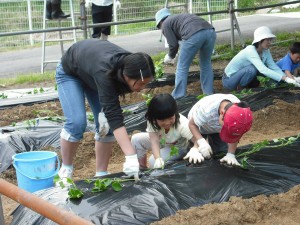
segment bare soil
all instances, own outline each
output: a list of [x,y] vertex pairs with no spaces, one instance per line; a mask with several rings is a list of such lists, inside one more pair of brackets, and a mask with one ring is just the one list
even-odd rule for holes
[[[269,225],[273,224],[282,225],[288,224],[293,225],[300,224],[300,184],[286,193],[268,196],[262,195],[247,199],[233,197],[227,202],[219,204],[208,204],[201,207],[196,207],[185,210],[179,211],[174,215],[152,224],[162,224],[166,225],[181,224],[229,225],[242,224]],[[289,103],[279,100],[275,100],[271,106],[258,111],[254,112],[254,122],[251,131],[244,135],[240,143],[242,145],[257,143],[264,140],[271,140],[275,138],[287,137],[298,134],[300,129],[300,121],[299,117],[300,105],[300,101],[293,103]],[[81,180],[94,175],[95,171],[95,162],[93,133],[86,132],[77,152],[75,164],[74,180]],[[9,125],[13,122],[24,121],[30,119],[37,118],[33,111],[44,109],[50,110],[59,115],[63,115],[59,101],[54,101],[28,106],[18,106],[11,108],[1,110],[0,127]],[[122,165],[124,161],[124,155],[117,144],[115,143],[108,170],[112,173],[122,171]],[[19,204],[4,196],[1,195],[6,224],[10,223],[12,219],[10,214],[15,208]],[[133,93],[120,100],[125,105],[136,102],[143,101],[141,93]],[[10,168],[1,174],[0,177],[16,185],[16,178],[14,168]],[[188,85],[188,94],[201,94],[200,82],[195,82]],[[275,60],[286,54],[287,48],[273,47],[271,51]],[[214,70],[223,70],[229,61],[223,61],[219,60],[213,62]],[[0,87],[0,91],[7,89],[19,88],[40,87],[41,84],[27,84],[18,86],[4,87]],[[154,93],[170,93],[174,87],[172,85],[154,89]],[[215,88],[218,92],[222,92],[221,80],[215,80]],[[165,73],[174,73],[174,67],[166,66]],[[192,66],[190,70],[195,72],[200,69],[196,66]],[[53,86],[55,83],[43,83],[42,86]],[[295,91],[299,93],[300,89]]]

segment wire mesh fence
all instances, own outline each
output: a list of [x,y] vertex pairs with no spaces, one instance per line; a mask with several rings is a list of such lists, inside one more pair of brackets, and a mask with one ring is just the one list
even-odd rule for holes
[[[1,16],[0,21],[0,33],[15,32],[33,30],[39,30],[43,29],[43,14],[44,0],[0,0],[0,12]],[[161,0],[121,0],[121,8],[116,10],[116,14],[114,16],[114,20],[119,22],[126,21],[149,18],[154,18],[156,11],[157,11],[165,6],[166,2]],[[8,48],[32,46],[41,44],[42,37],[42,33],[37,33],[35,34],[29,34],[0,37],[0,49]],[[197,13],[218,10],[224,10],[227,6],[227,0],[199,0],[195,1],[173,0],[168,2],[168,6],[173,6],[177,4],[188,3],[192,13]],[[112,35],[125,35],[152,30],[155,29],[155,21],[130,24],[112,25]],[[82,21],[80,19],[80,0],[73,0],[73,6],[75,18],[75,25],[80,26]],[[62,9],[67,15],[70,11],[70,5],[68,0],[62,0]],[[170,8],[173,13],[182,13],[186,9],[183,7]],[[66,27],[72,27],[71,20],[61,20],[61,26]],[[87,8],[87,23],[92,25],[91,10]],[[53,28],[58,26],[57,21],[51,21],[47,23],[47,28]],[[229,18],[225,13],[224,15],[214,15],[213,19]],[[76,30],[77,39],[83,39],[82,31]],[[56,35],[54,31],[53,33],[47,33],[47,35],[51,37]],[[69,32],[71,36],[72,31]]]

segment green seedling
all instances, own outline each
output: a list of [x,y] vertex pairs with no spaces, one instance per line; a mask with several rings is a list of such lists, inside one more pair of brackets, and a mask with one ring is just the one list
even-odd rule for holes
[[202,95],[198,95],[196,98],[199,100],[205,97],[206,96],[208,95],[205,94],[200,94]]
[[3,93],[1,94],[0,95],[0,99],[7,99],[8,96]]
[[[91,191],[93,193],[102,192],[108,190],[110,186],[114,191],[118,192],[122,190],[122,182],[133,181],[135,181],[135,179],[129,179],[109,178],[106,178],[102,179],[86,179],[85,182],[89,184],[93,183],[94,181],[94,186]],[[65,182],[69,183],[69,188],[68,195],[70,199],[79,199],[83,197],[84,196],[84,192],[78,188],[74,182],[71,178],[65,178]],[[54,183],[59,184],[60,188],[65,188],[66,186],[63,180],[57,175],[54,178]]]
[[44,109],[46,110],[33,110],[33,114],[37,116],[37,117],[48,116],[48,117],[59,116],[59,115],[55,113],[51,110],[50,110]]
[[25,122],[27,130],[28,129],[36,127],[38,124],[38,119],[32,119],[30,120],[26,120]]
[[239,98],[241,98],[245,96],[253,94],[253,93],[252,89],[244,89],[239,92],[235,91],[232,91],[232,94]]
[[[69,191],[68,190],[68,195],[70,199],[78,199],[84,196],[84,193],[79,189],[71,178],[65,178],[68,184],[70,184]],[[62,179],[57,175],[55,175],[54,179],[54,183],[55,183],[59,184],[61,188],[65,188],[66,187]]]
[[164,72],[163,67],[164,69],[163,64],[163,60],[159,60],[161,61],[155,61],[155,80],[156,80],[163,77]]
[[150,94],[142,94],[142,97],[145,99],[147,107],[149,105],[151,100],[152,100],[153,96]]
[[272,82],[271,83],[271,78],[267,77],[259,76],[257,76],[258,81],[260,82],[260,86],[262,87],[269,88],[275,88],[276,86],[276,84]]
[[94,122],[94,117],[93,113],[88,113],[87,116],[88,121],[93,122]]
[[241,158],[241,166],[243,169],[247,169],[248,165],[252,166],[249,162],[248,160],[250,155],[260,151],[261,149],[266,147],[271,148],[276,148],[286,146],[292,144],[297,141],[300,137],[300,134],[299,134],[295,137],[283,138],[277,139],[273,139],[274,144],[270,145],[270,142],[266,140],[263,141],[259,143],[255,144],[247,151],[242,153],[236,154],[236,158],[238,159]]
[[121,182],[124,182],[130,180],[135,180],[133,179],[123,179],[125,180],[117,179],[106,178],[104,179],[97,179],[94,184],[94,189],[93,187],[92,192],[101,192],[106,190],[111,186],[114,191],[118,192],[122,190],[122,187]]
[[123,109],[122,113],[126,115],[130,115],[134,113],[133,112],[132,110]]

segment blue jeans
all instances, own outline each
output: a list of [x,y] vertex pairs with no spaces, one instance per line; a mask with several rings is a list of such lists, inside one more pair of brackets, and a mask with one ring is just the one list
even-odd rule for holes
[[209,29],[205,30],[201,30],[193,35],[188,39],[181,42],[180,51],[176,70],[175,79],[175,87],[171,95],[176,99],[183,97],[186,93],[189,68],[193,60],[197,53],[199,54],[200,77],[201,87],[203,93],[208,95],[213,94],[213,85],[214,77],[212,68],[211,57],[214,47],[216,38],[216,34],[214,29]]
[[[95,136],[96,141],[104,141],[105,143],[105,137],[101,139],[99,135],[99,128],[98,115],[101,110],[101,106],[99,101],[98,92],[86,87],[81,80],[73,76],[66,74],[63,69],[61,63],[58,63],[56,70],[56,81],[58,90],[58,94],[61,105],[66,121],[64,125],[64,131],[69,135],[68,141],[73,142],[77,142],[81,140],[86,129],[87,123],[87,119],[85,105],[85,97],[86,97],[91,108],[94,116],[94,120],[97,134]],[[112,135],[111,130],[108,135],[108,136]],[[107,139],[112,137],[107,137]]]
[[251,64],[252,65],[247,66],[228,77],[226,75],[222,77],[222,79],[223,87],[229,90],[236,90],[238,86],[245,87],[249,84],[250,84],[252,80],[256,77],[258,71],[257,70],[255,66]]

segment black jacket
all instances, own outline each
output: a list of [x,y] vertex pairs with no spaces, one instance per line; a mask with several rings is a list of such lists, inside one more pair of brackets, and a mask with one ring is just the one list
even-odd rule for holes
[[[131,92],[129,87],[121,81],[109,78],[107,72],[111,70],[127,55],[131,53],[110,42],[97,39],[89,39],[87,40],[79,41],[71,46],[62,58],[61,63],[66,74],[74,76],[82,80],[86,87],[93,89],[98,91],[99,100],[110,126],[113,131],[118,128],[124,126],[122,111],[119,100],[120,95]],[[123,93],[120,92],[118,86],[123,86]]]

